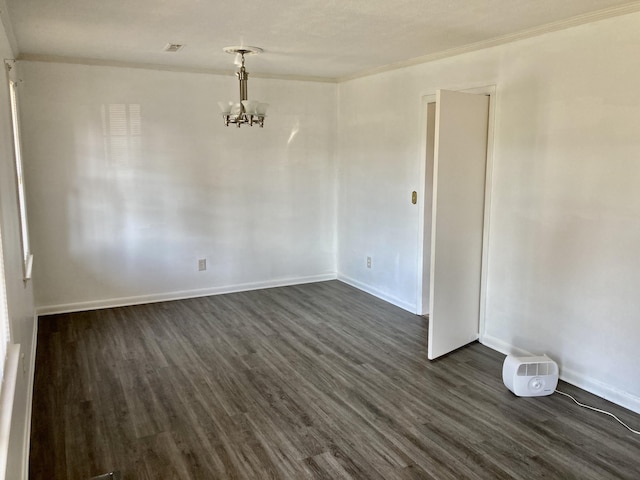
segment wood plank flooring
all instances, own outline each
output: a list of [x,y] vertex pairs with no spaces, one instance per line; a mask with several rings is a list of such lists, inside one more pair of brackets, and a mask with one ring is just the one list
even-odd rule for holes
[[[86,479],[119,469],[123,479],[545,479],[579,479],[640,478],[640,440],[608,417],[579,408],[566,397],[518,398],[505,389],[501,379],[502,355],[476,343],[432,363],[426,359],[427,321],[339,282],[335,281],[147,305],[43,317],[39,321],[30,464],[30,479]],[[610,410],[637,428],[637,415],[561,382],[560,388],[593,405]]]

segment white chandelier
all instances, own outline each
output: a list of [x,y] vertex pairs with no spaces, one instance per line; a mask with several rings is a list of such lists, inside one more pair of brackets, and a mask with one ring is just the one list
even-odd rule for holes
[[260,127],[264,127],[264,122],[266,115],[266,110],[269,104],[248,100],[248,73],[245,68],[244,64],[245,60],[245,55],[253,55],[263,52],[262,48],[246,46],[224,47],[224,52],[236,55],[236,64],[241,68],[236,74],[239,80],[240,88],[240,102],[226,101],[218,102],[222,113],[224,125],[235,124],[239,127],[244,124],[251,126],[257,123]]

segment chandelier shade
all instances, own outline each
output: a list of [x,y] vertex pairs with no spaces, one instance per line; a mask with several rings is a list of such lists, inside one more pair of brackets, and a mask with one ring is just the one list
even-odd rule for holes
[[245,125],[253,126],[255,124],[264,127],[264,121],[266,117],[266,111],[269,104],[252,100],[248,100],[248,79],[249,73],[245,68],[245,55],[253,55],[261,53],[263,50],[257,47],[241,46],[243,47],[228,47],[224,48],[224,52],[236,55],[236,64],[239,64],[240,69],[236,72],[239,82],[240,102],[228,101],[222,101],[218,102],[222,115],[224,124],[227,126],[234,124],[238,126]]

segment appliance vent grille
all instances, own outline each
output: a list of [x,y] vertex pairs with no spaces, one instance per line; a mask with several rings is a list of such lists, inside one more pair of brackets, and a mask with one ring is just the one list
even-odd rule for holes
[[517,372],[517,376],[531,376],[552,375],[556,375],[557,373],[555,364],[550,362],[543,362],[539,363],[529,363],[521,364],[518,368]]

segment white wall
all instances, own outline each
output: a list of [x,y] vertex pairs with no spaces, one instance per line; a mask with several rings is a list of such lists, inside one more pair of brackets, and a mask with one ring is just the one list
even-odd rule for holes
[[[425,194],[421,171],[423,130],[421,106],[423,96],[433,95],[438,88],[461,89],[495,84],[498,58],[489,49],[476,54],[461,56],[346,82],[339,85],[339,171],[338,230],[339,234],[338,267],[340,278],[413,312],[416,308],[419,269],[418,248],[419,227],[418,216],[419,206],[411,204],[411,191],[418,191],[420,197]],[[373,268],[367,269],[365,256],[372,256]]]
[[[223,126],[217,102],[239,96],[236,77],[126,68],[30,62],[20,62],[24,147],[33,248],[38,260],[35,266],[36,304],[43,311],[58,311],[194,295],[335,277],[335,116],[337,88],[336,84],[249,78],[249,97],[271,103],[265,128]],[[112,126],[123,107],[128,114],[129,134],[120,137]],[[207,259],[207,272],[199,272],[197,266],[199,258]]]
[[[3,66],[0,75],[0,227],[2,234],[8,312],[11,324],[11,342],[20,345],[20,357],[14,395],[10,434],[8,446],[6,471],[0,471],[0,478],[15,479],[23,478],[28,452],[28,440],[30,429],[30,419],[36,327],[32,286],[31,282],[23,283],[22,255],[20,243],[20,232],[14,161],[13,157],[11,120],[8,83]],[[0,22],[0,55],[2,59],[11,59],[13,55],[4,28]]]
[[[339,86],[339,160],[338,269],[340,277],[410,310],[416,311],[418,267],[418,207],[410,204],[410,191],[421,189],[421,97],[441,88],[458,89],[497,84],[496,119],[485,332],[482,341],[499,349],[548,354],[560,363],[563,378],[640,412],[640,380],[636,366],[640,326],[638,314],[640,310],[640,194],[637,185],[640,174],[640,64],[634,60],[640,48],[640,14],[636,13],[460,56],[349,81]],[[366,269],[364,257],[373,256],[373,269]]]

